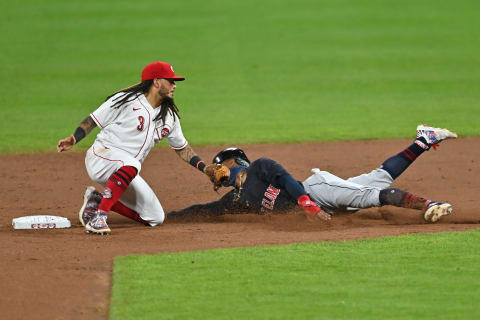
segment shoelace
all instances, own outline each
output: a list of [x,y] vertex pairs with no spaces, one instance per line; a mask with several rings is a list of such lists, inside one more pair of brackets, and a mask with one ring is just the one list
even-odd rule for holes
[[[432,135],[433,135],[436,141],[438,141],[437,137],[434,133],[433,131],[417,130],[417,139],[423,135],[423,134]],[[439,142],[433,144],[429,147],[433,147],[434,151],[436,151],[439,146]],[[427,140],[428,142],[428,139]]]
[[99,204],[95,201],[89,201],[88,203],[87,201],[86,209],[95,209],[97,208]]
[[87,203],[86,208],[87,209],[96,209],[99,205],[101,201],[102,197],[98,195],[95,194],[91,196],[90,197]]
[[106,221],[106,219],[107,217],[103,215],[99,215],[93,219],[92,223],[94,227],[103,227],[107,226]]

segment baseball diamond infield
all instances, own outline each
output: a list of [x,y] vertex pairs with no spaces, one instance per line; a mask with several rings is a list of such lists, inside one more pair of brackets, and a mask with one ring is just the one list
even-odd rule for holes
[[[112,212],[108,220],[113,233],[109,236],[86,235],[77,218],[85,187],[91,184],[84,167],[84,152],[0,156],[0,170],[3,182],[1,186],[0,247],[1,286],[0,313],[3,319],[108,319],[113,256],[129,254],[169,252],[245,246],[285,244],[295,242],[332,241],[405,234],[471,230],[480,227],[480,213],[476,205],[480,187],[480,138],[468,138],[443,142],[438,151],[425,152],[393,185],[428,198],[453,203],[455,213],[436,224],[426,224],[418,211],[387,207],[364,210],[354,214],[335,216],[331,222],[309,222],[299,211],[281,215],[229,215],[221,217],[171,223],[167,220],[164,225],[152,228],[142,226]],[[412,140],[309,143],[278,145],[251,145],[241,146],[252,160],[262,156],[278,160],[298,181],[310,176],[310,169],[318,167],[344,178],[367,172],[377,167],[388,157],[402,151]],[[207,178],[179,159],[175,153],[167,148],[153,150],[140,173],[155,191],[166,211],[178,209],[197,203],[212,201],[218,198]],[[36,214],[64,215],[72,221],[72,228],[60,230],[13,230],[11,224],[12,218]],[[208,160],[224,146],[194,147],[201,157]]]

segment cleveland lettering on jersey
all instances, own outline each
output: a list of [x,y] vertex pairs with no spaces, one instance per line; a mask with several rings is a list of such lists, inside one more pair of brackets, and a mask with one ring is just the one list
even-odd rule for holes
[[264,208],[265,208],[269,210],[273,210],[275,203],[276,198],[277,198],[281,191],[280,189],[274,187],[270,184],[264,194],[264,198],[265,197],[262,201],[262,212]]

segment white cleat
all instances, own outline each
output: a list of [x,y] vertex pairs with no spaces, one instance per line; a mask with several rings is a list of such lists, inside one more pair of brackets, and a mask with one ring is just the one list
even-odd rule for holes
[[91,219],[86,223],[85,228],[87,233],[97,234],[102,235],[110,234],[112,232],[107,224],[107,213],[101,211],[97,211]]
[[436,223],[442,216],[444,216],[448,215],[452,213],[453,209],[452,205],[448,203],[436,202],[431,202],[427,207],[427,208],[424,214],[424,219],[428,222]]
[[84,225],[89,221],[85,221],[84,217],[84,212],[87,207],[87,204],[92,193],[93,192],[95,191],[95,187],[91,186],[89,186],[88,188],[87,186],[85,193],[84,192],[83,202],[82,206],[78,213],[79,221],[82,225],[82,226],[86,226]]
[[425,138],[429,147],[440,143],[441,141],[449,139],[453,139],[458,137],[456,133],[444,128],[439,128],[431,127],[423,124],[417,125],[417,133],[416,137],[417,139],[421,137]]

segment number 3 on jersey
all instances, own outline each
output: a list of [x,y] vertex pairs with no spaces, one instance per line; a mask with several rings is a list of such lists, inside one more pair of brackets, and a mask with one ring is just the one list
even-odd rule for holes
[[138,132],[139,131],[142,131],[144,127],[144,124],[145,120],[143,116],[138,116],[139,124],[137,127]]

